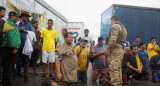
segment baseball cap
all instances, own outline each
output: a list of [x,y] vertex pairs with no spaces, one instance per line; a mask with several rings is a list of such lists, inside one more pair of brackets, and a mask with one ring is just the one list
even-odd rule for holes
[[89,42],[84,38],[79,41],[83,42]]
[[98,37],[98,41],[103,41],[103,37],[99,36],[101,37]]
[[32,17],[26,12],[22,12],[20,16],[18,17],[21,18],[23,16]]
[[9,13],[9,17],[14,16],[19,17],[19,15],[14,11],[10,11]]

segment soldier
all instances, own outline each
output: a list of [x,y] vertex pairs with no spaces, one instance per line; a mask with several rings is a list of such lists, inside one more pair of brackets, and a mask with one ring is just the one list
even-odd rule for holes
[[122,86],[122,68],[121,66],[124,53],[123,49],[122,48],[123,44],[126,40],[127,36],[127,32],[125,27],[119,22],[119,18],[117,16],[113,16],[111,19],[111,25],[112,25],[110,29],[109,28],[109,33],[107,37],[106,38],[107,49],[110,53],[109,64],[109,71],[111,79],[111,81],[113,85],[114,86]]

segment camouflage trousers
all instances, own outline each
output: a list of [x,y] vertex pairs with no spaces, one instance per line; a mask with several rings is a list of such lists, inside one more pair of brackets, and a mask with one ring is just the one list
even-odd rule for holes
[[112,49],[111,53],[110,51],[109,65],[109,71],[111,79],[111,81],[113,85],[114,86],[122,86],[122,60],[124,55],[124,51],[121,49]]

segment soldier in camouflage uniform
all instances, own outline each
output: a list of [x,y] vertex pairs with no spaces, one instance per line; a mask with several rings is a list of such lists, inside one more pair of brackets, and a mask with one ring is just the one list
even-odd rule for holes
[[126,41],[127,36],[127,32],[125,27],[119,22],[119,18],[117,16],[113,16],[111,19],[111,23],[112,27],[109,29],[109,33],[107,37],[106,38],[106,43],[108,46],[107,45],[107,50],[110,51],[109,66],[109,71],[111,79],[112,84],[115,86],[122,86],[122,69],[121,64],[122,66],[122,61],[124,53],[123,48],[122,50],[123,46],[122,48],[123,43]]

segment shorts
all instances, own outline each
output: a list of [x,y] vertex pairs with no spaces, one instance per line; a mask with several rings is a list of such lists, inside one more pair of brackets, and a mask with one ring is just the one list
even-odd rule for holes
[[53,51],[42,51],[42,62],[45,63],[49,62],[50,63],[54,63],[55,61],[55,52]]
[[100,69],[98,69],[94,68],[93,71],[92,76],[92,80],[95,81],[98,79],[99,74],[101,74],[101,76],[107,76],[107,69],[106,68]]
[[35,48],[32,54],[31,59],[36,59],[37,60],[39,58],[40,50],[37,50]]

